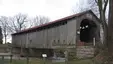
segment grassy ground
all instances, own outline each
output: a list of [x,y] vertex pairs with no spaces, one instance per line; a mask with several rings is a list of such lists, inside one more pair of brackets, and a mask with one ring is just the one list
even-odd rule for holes
[[[60,62],[54,63],[56,62],[52,63],[51,61],[47,61],[47,59],[45,63],[44,62],[42,59],[30,59],[29,64],[66,64],[64,62]],[[86,60],[81,60],[69,61],[68,64],[93,64],[92,60],[88,59],[84,59]],[[26,59],[22,60],[16,60],[14,58],[11,64],[27,64],[26,61]],[[5,63],[4,64],[10,64],[9,61],[10,60],[5,60]],[[3,62],[4,61],[0,61],[0,64],[2,63],[3,64]]]

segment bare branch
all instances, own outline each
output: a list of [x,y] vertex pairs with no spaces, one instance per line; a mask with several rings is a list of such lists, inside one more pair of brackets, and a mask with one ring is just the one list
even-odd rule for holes
[[103,11],[105,12],[106,11],[107,3],[108,5],[108,0],[104,0],[104,4],[105,2]]
[[7,26],[8,18],[4,16],[1,16],[0,19],[0,23],[2,28],[3,34],[5,41],[6,44],[7,40],[8,39],[6,39],[9,33],[7,31]]
[[11,20],[10,20],[12,24],[11,23],[12,29],[14,29],[15,32],[17,32],[23,29],[24,27],[25,29],[25,23],[27,20],[27,15],[23,14],[19,14],[13,17],[11,17]]
[[104,0],[104,3],[108,1],[109,0]]
[[95,1],[98,5],[98,1],[96,0]]
[[36,26],[44,24],[50,21],[48,17],[40,16],[36,16],[33,20],[34,26]]

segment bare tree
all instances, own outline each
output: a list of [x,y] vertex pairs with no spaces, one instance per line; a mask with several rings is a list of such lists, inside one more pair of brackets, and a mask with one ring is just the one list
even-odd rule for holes
[[26,27],[26,24],[25,24],[27,21],[27,15],[23,14],[20,14],[20,13],[12,17],[1,16],[0,19],[0,24],[3,32],[4,40],[5,44],[7,41],[7,37],[10,36],[11,33],[18,32]]
[[104,33],[104,42],[103,40],[104,44],[107,43],[108,38],[107,40],[108,36],[107,35],[108,27],[106,17],[106,12],[108,1],[109,0],[95,0],[96,4],[97,3],[99,11],[100,18],[100,22],[101,22]]
[[[103,42],[104,43],[104,46],[103,47],[104,49],[103,49],[103,52],[106,52],[106,49],[109,53],[104,53],[104,55],[106,55],[107,56],[107,58],[110,58],[107,56],[109,54],[110,56],[113,57],[113,55],[112,54],[113,52],[112,52],[113,44],[112,44],[113,42],[112,40],[113,40],[113,35],[112,34],[113,34],[113,32],[111,31],[112,30],[113,22],[112,21],[113,21],[113,18],[112,18],[113,16],[112,15],[113,15],[113,0],[94,0],[91,3],[92,4],[93,2],[96,3],[97,8],[98,7],[97,11],[98,10],[99,13],[99,16],[97,15],[99,18],[100,19],[100,23],[101,23],[103,30],[104,33],[104,37],[103,38],[104,41]],[[108,18],[109,18],[109,20],[107,24],[107,20],[106,17],[107,15],[106,15],[107,6],[109,1],[109,9],[111,9],[109,10],[109,17]],[[103,55],[104,59],[102,60],[103,64],[105,62],[105,57]],[[92,8],[92,7],[89,7],[89,8]],[[109,59],[110,61],[111,59]],[[109,50],[111,50],[109,51]],[[89,4],[88,4],[89,5]],[[108,49],[108,50],[107,49]],[[112,53],[111,53],[112,52]],[[100,53],[101,54],[101,53]],[[113,59],[113,58],[112,58]],[[108,60],[108,59],[107,59]],[[113,61],[113,60],[112,60]],[[109,64],[109,63],[108,64]]]
[[[78,11],[82,12],[83,11],[89,10],[90,9],[97,15],[100,20],[101,25],[102,25],[104,37],[103,38],[104,42],[103,40],[104,45],[107,39],[107,32],[106,34],[107,30],[107,20],[108,16],[107,16],[106,12],[108,1],[109,0],[86,0],[82,1],[84,0],[79,0]],[[84,2],[85,2],[85,3],[84,4]],[[82,5],[83,4],[85,5]]]
[[47,17],[43,16],[36,16],[33,20],[33,26],[36,26],[44,24],[49,22],[51,20]]
[[108,62],[110,62],[106,64],[113,64],[113,49],[112,51],[113,47],[113,0],[109,0],[109,11],[108,24],[108,35],[107,33],[108,37],[107,43],[108,47],[107,45],[108,49],[108,53],[109,57],[110,57]]
[[72,9],[73,13],[77,13],[82,12],[88,10],[92,10],[98,17],[99,15],[98,6],[97,5],[95,1],[96,0],[79,0],[77,3],[76,7],[75,7]]
[[[113,45],[113,31],[112,33],[113,25],[113,0],[95,0],[95,1],[98,5],[100,16],[100,21],[102,25],[104,32],[104,42],[105,44],[104,49],[108,48],[106,49],[108,49],[107,53],[103,53],[107,56],[107,60],[106,61],[102,61],[104,62],[108,61],[107,62],[106,64],[113,64],[113,49],[112,51]],[[105,15],[107,7],[109,1],[109,10],[108,23],[105,21],[107,21],[106,18],[106,13]]]
[[2,30],[4,38],[4,43],[8,42],[7,41],[7,37],[9,33],[8,32],[8,17],[2,16],[0,18],[0,23]]
[[[113,40],[112,42],[113,38],[113,32],[112,31],[113,27],[112,29],[113,25],[113,0],[95,0],[96,4],[97,3],[99,13],[100,17],[99,15],[100,22],[102,26],[104,34],[104,40],[103,38],[104,42],[103,40],[104,44],[104,49],[103,50],[104,54],[102,62],[103,62],[103,63],[107,61],[107,64],[113,64],[112,62],[113,60],[113,50],[112,52],[113,44]],[[106,13],[108,3],[109,1],[109,16],[108,18],[109,20],[107,24]]]
[[[33,19],[29,18],[28,17],[26,14],[22,14],[20,13],[16,15],[11,17],[10,15],[10,17],[2,16],[0,18],[0,24],[2,28],[4,39],[5,44],[7,41],[7,37],[9,36],[10,38],[10,34],[21,31],[22,30],[30,27],[39,25],[44,24],[50,21],[48,17],[42,16],[37,16],[34,18]],[[29,19],[29,20],[28,21],[28,19]]]
[[21,31],[21,30],[26,28],[27,24],[26,25],[27,21],[27,15],[19,13],[20,14],[15,15],[14,17],[10,17],[9,22],[11,23],[9,24],[10,28],[8,28],[12,31],[10,32],[17,32]]

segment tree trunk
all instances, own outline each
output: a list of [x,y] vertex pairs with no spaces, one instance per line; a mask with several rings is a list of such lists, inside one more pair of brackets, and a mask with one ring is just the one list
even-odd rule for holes
[[102,10],[101,15],[102,24],[104,33],[104,39],[103,43],[104,41],[104,46],[106,47],[107,40],[108,36],[107,38],[108,33],[108,29],[105,16],[105,14]]
[[113,64],[113,0],[109,0],[109,16],[108,21],[109,19],[108,24],[108,42],[107,40],[108,45],[108,49],[109,59],[108,58],[109,64]]
[[7,36],[5,32],[4,36],[5,40],[4,44],[5,43],[6,45],[7,40]]
[[103,30],[104,34],[103,41],[104,39],[103,43],[103,47],[106,48],[107,47],[107,43],[108,39],[107,40],[108,36],[108,27],[106,21],[105,12],[102,10],[100,10],[100,19]]
[[113,52],[112,47],[113,49],[113,0],[109,0],[109,16],[108,20],[109,18],[108,25],[108,48],[110,52]]

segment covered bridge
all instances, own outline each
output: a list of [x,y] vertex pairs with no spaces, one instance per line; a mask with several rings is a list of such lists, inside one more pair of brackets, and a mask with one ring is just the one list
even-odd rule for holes
[[[28,52],[29,51],[30,51],[32,52],[28,54],[35,55],[37,55],[38,52],[38,55],[41,55],[43,53],[47,53],[49,57],[50,56],[54,55],[53,54],[53,50],[59,48],[76,48],[78,46],[93,46],[99,43],[100,39],[99,33],[100,31],[100,26],[98,18],[96,17],[94,13],[90,10],[89,10],[81,13],[80,13],[65,17],[48,23],[31,28],[23,30],[19,32],[12,34],[12,38],[13,50],[16,50],[12,52],[14,52],[20,54],[24,54]],[[39,53],[40,50],[40,54]]]

